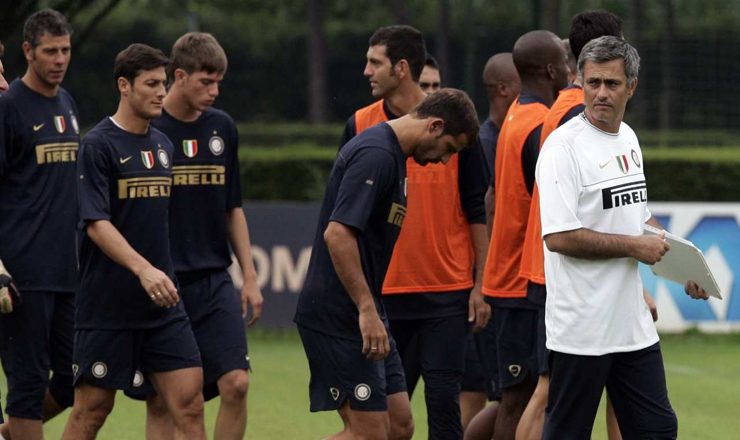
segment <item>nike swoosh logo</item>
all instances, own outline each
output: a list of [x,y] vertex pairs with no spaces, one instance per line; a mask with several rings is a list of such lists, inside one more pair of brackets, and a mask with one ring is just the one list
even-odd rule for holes
[[611,161],[608,161],[602,164],[600,162],[599,167],[601,169],[602,169],[606,167],[610,162]]
[[125,158],[119,158],[119,160],[120,164],[124,164],[130,160],[131,158],[132,160],[132,156],[129,156]]
[[33,125],[33,131],[39,131],[45,124],[43,123],[38,125]]

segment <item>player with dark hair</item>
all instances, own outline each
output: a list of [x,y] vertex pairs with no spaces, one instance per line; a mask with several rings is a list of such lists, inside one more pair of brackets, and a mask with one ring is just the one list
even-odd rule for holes
[[491,241],[485,267],[483,291],[490,299],[494,312],[495,340],[489,337],[491,333],[483,333],[484,345],[496,345],[499,379],[502,390],[502,398],[495,424],[495,438],[500,440],[513,439],[518,422],[536,385],[537,375],[547,368],[544,350],[544,328],[539,328],[538,323],[543,322],[544,304],[540,305],[536,292],[527,292],[527,280],[518,276],[524,236],[534,182],[534,169],[539,150],[539,139],[543,120],[559,91],[567,85],[567,55],[559,38],[549,31],[536,30],[526,33],[517,40],[512,51],[512,57],[521,81],[522,91],[508,111],[500,132],[496,151],[494,185],[495,201]]
[[423,91],[428,94],[438,90],[441,88],[441,75],[439,66],[437,60],[431,55],[427,53],[424,67],[419,78],[419,85],[422,90]]
[[[250,325],[260,318],[263,299],[257,282],[246,219],[243,212],[238,163],[238,133],[232,118],[224,112],[211,107],[219,94],[219,88],[228,65],[225,51],[211,34],[192,32],[180,37],[172,47],[168,72],[170,87],[164,102],[162,116],[152,121],[152,126],[164,132],[175,145],[173,161],[173,184],[170,202],[170,243],[175,272],[179,283],[179,291],[193,327],[202,357],[204,374],[204,398],[208,400],[220,394],[221,399],[214,435],[215,439],[243,439],[246,429],[249,360],[244,320],[249,304],[253,309]],[[166,433],[169,423],[164,402],[157,397],[157,405],[150,405],[148,428],[149,437],[159,438]],[[235,288],[226,269],[231,263],[230,244],[243,272],[244,284],[240,294]]]
[[478,123],[473,104],[464,92],[452,89],[443,89],[430,95],[407,115],[365,130],[345,145],[339,152],[327,186],[306,279],[299,299],[295,320],[298,326],[311,370],[310,394],[312,411],[338,410],[346,427],[336,438],[353,438],[358,435],[376,439],[412,437],[413,425],[401,360],[389,330],[381,293],[384,276],[406,213],[406,157],[412,157],[418,164],[445,163],[478,136]]
[[[537,291],[545,291],[545,279],[543,242],[541,236],[541,228],[539,202],[539,188],[535,185],[532,196],[520,266],[519,275],[528,280],[528,288]],[[573,53],[573,57],[580,56],[581,41],[597,38],[604,35],[622,36],[621,19],[608,11],[585,11],[573,16],[570,34],[578,44],[579,53]],[[555,102],[545,117],[539,143],[543,144],[552,131],[583,111],[585,107],[582,86],[578,80],[561,90]],[[517,438],[521,440],[540,439],[544,422],[548,385],[548,375],[545,373],[540,376],[538,383],[517,430]],[[616,440],[620,438],[618,426],[613,418],[607,418],[610,438]]]
[[[577,14],[572,18],[570,31],[568,38],[572,53],[577,61],[584,46],[593,39],[603,35],[611,35],[617,31],[621,37],[622,23],[622,19],[615,14],[605,10],[596,9],[583,11]],[[595,30],[601,30],[605,32],[599,36]]]
[[[448,438],[462,437],[459,397],[464,361],[465,339],[472,321],[476,327],[482,327],[490,315],[490,309],[484,304],[480,289],[483,261],[487,242],[483,204],[485,185],[481,164],[483,158],[480,148],[471,148],[450,159],[450,163],[424,167],[412,160],[407,160],[409,208],[406,219],[406,226],[401,233],[386,275],[382,291],[393,335],[397,343],[405,373],[411,378],[407,388],[411,395],[420,371],[424,379],[430,436]],[[365,73],[374,82],[386,84],[383,95],[375,94],[382,88],[374,87],[374,96],[383,98],[357,111],[350,120],[345,135],[351,131],[359,133],[369,127],[396,117],[386,111],[388,103],[403,102],[407,105],[420,102],[425,96],[413,76],[398,72],[396,81],[389,81],[391,60],[370,55],[387,51],[385,46],[371,46]],[[407,55],[413,59],[422,59],[426,54],[421,34],[400,32],[393,38],[410,38],[421,43],[394,41],[392,46],[417,48],[417,52]],[[475,264],[479,265],[477,285],[472,275]],[[375,35],[388,33],[381,28]],[[408,64],[402,58],[396,65]],[[447,343],[440,343],[443,336]]]
[[357,111],[348,120],[340,142],[340,148],[357,134],[365,129],[382,121],[390,120],[407,114],[416,105],[424,99],[425,94],[419,87],[418,82],[423,68],[426,55],[426,47],[422,34],[415,28],[405,25],[396,25],[379,28],[370,38],[366,66],[363,73],[369,80],[373,97],[379,99],[374,103]]
[[24,24],[23,52],[28,65],[25,75],[14,81],[0,97],[0,245],[0,259],[5,265],[3,286],[8,287],[10,276],[23,298],[22,304],[11,298],[3,302],[4,315],[0,318],[3,342],[0,349],[8,385],[7,405],[8,423],[2,427],[2,435],[18,439],[43,439],[42,421],[50,419],[74,402],[71,370],[73,337],[74,297],[77,275],[75,248],[76,194],[74,189],[76,160],[79,143],[78,111],[75,102],[68,92],[61,87],[71,56],[70,27],[63,14],[46,8],[30,16]]
[[165,92],[167,59],[161,51],[142,44],[132,44],[116,56],[114,72],[120,99],[116,113],[98,124],[83,138],[78,165],[80,256],[80,281],[76,298],[74,362],[75,403],[62,438],[68,440],[94,439],[114,406],[116,390],[124,390],[143,382],[145,377],[151,381],[173,418],[172,436],[176,439],[205,439],[202,387],[203,375],[198,347],[174,281],[174,270],[169,247],[168,210],[172,179],[173,146],[165,134],[150,126],[150,121],[161,115]]

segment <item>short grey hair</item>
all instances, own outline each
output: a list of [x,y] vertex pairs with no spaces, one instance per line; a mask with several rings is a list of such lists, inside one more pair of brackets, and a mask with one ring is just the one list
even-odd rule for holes
[[625,74],[627,78],[627,84],[630,86],[636,81],[638,76],[640,63],[640,58],[637,50],[623,39],[615,36],[603,36],[592,40],[584,46],[578,59],[578,76],[580,81],[583,82],[583,69],[586,61],[590,61],[598,63],[603,63],[618,59],[623,59],[624,63]]

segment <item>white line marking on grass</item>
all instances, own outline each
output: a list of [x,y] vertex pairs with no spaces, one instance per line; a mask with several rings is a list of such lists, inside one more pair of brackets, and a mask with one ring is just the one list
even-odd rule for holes
[[684,365],[674,364],[665,364],[665,368],[666,372],[671,373],[686,375],[702,375],[702,370],[692,367]]

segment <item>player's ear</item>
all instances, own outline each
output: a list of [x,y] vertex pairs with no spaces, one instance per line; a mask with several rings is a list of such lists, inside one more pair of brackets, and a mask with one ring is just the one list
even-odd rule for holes
[[445,125],[444,120],[438,117],[430,117],[428,124],[428,130],[430,134],[434,135],[434,137],[439,137],[444,131]]
[[187,72],[180,68],[178,68],[174,70],[174,79],[173,83],[182,80],[187,76]]
[[117,80],[117,86],[118,90],[121,95],[126,95],[129,93],[130,89],[130,82],[124,77],[118,77]]
[[408,75],[410,74],[410,68],[407,60],[403,59],[401,59],[395,64],[394,69],[396,73],[396,74],[399,78],[403,78]]
[[26,61],[31,61],[34,59],[33,48],[30,42],[26,41],[25,40],[22,44],[22,48]]
[[638,83],[638,79],[636,78],[635,78],[632,83],[627,85],[628,96],[630,99],[633,95],[637,87]]

